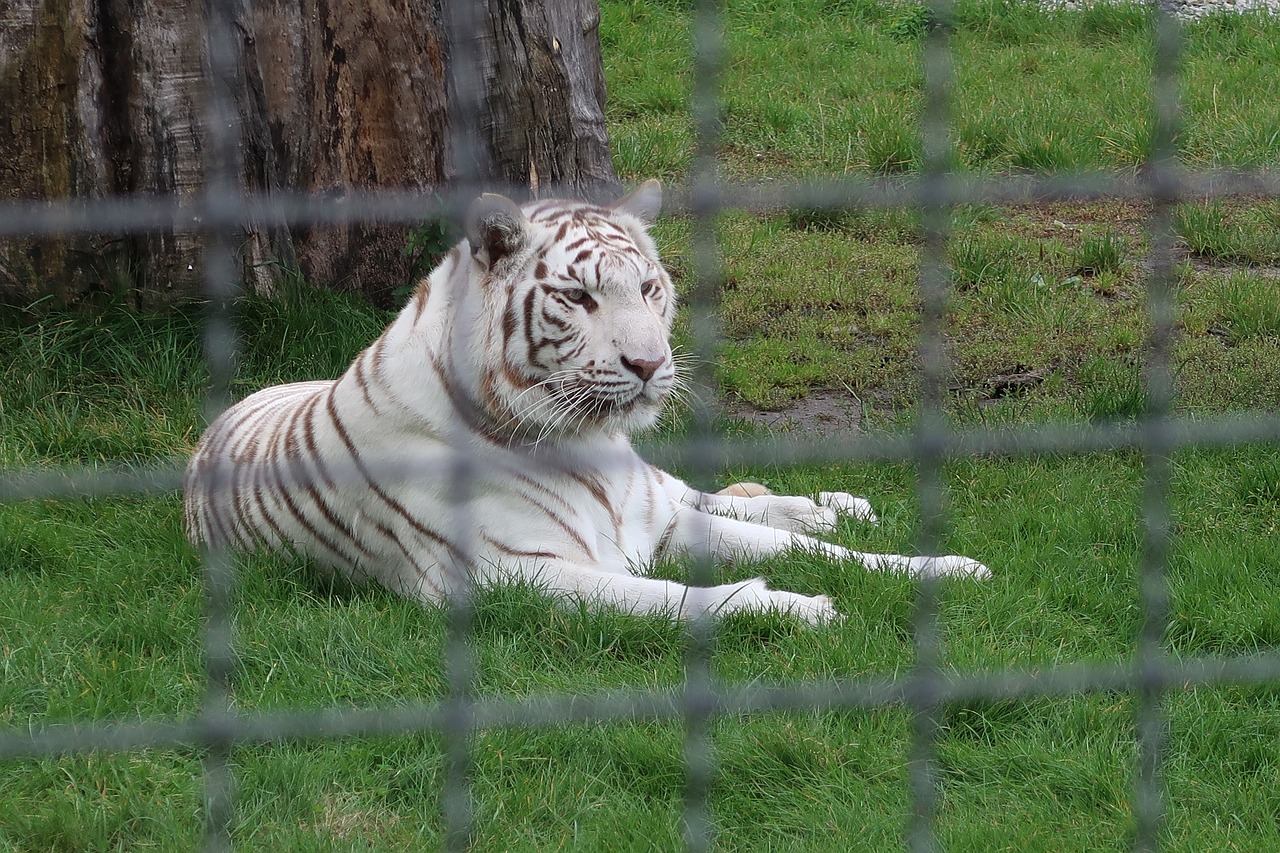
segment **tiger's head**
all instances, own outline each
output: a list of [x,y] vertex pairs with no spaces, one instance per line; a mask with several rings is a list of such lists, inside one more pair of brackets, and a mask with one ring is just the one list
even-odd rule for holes
[[676,293],[648,231],[661,208],[661,186],[651,181],[608,206],[559,201],[535,202],[519,207],[504,196],[486,195],[474,202],[466,219],[462,263],[482,285],[467,289],[478,296],[461,327],[483,332],[484,340],[472,342],[474,397],[502,431],[536,441],[592,431],[630,432],[653,425],[678,378],[669,339],[676,306]]

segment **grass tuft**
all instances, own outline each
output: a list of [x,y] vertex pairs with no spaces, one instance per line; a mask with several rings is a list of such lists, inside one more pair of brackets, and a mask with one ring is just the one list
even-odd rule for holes
[[1221,202],[1216,201],[1208,203],[1180,205],[1175,212],[1175,223],[1182,242],[1192,255],[1208,260],[1249,264],[1270,264],[1280,261],[1280,229],[1275,227],[1277,216],[1275,203],[1255,205],[1244,208],[1232,208]]
[[1106,45],[1150,38],[1152,17],[1149,9],[1145,4],[1137,2],[1096,2],[1084,5],[1076,16],[1077,33],[1081,43],[1087,45]]
[[1234,482],[1236,498],[1242,505],[1265,512],[1280,510],[1280,455],[1273,451],[1260,453],[1248,470],[1241,472],[1241,476]]
[[1127,240],[1109,227],[1097,232],[1089,232],[1084,235],[1074,257],[1075,273],[1082,275],[1097,276],[1122,273],[1127,259]]
[[1023,273],[1019,259],[1021,242],[1012,237],[988,232],[972,232],[961,235],[951,243],[951,255],[955,284],[958,289],[963,290],[1010,282],[1020,278]]
[[1148,410],[1148,397],[1144,387],[1140,368],[1135,364],[1103,357],[1090,357],[1082,366],[1079,373],[1083,387],[1079,404],[1083,415],[1090,421],[1132,420],[1143,416]]
[[1236,272],[1228,276],[1221,285],[1218,299],[1220,319],[1226,331],[1226,336],[1233,344],[1240,344],[1250,339],[1280,336],[1280,283],[1275,278],[1258,276],[1245,272]]
[[911,2],[898,5],[891,13],[883,31],[891,38],[900,42],[910,42],[919,41],[935,25],[930,7],[924,4]]

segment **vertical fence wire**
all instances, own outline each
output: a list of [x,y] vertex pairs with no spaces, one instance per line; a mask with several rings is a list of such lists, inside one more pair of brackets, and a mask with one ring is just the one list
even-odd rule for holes
[[[476,653],[473,641],[475,602],[472,572],[475,550],[472,502],[475,472],[468,437],[462,424],[446,439],[452,450],[445,474],[452,513],[453,552],[446,557],[453,569],[446,581],[450,589],[445,654],[447,694],[442,735],[445,758],[445,771],[442,807],[445,826],[445,850],[462,852],[471,846],[474,816],[472,797],[473,740],[472,711],[477,674]],[[444,15],[453,52],[449,73],[453,91],[449,119],[449,148],[455,180],[463,186],[474,186],[485,169],[479,142],[483,74],[476,42],[481,36],[480,13],[493,5],[472,0],[445,0]],[[473,343],[450,337],[448,345],[458,354]],[[462,222],[466,213],[456,199],[451,207],[453,220]],[[459,292],[452,299],[459,304],[466,296]]]
[[[907,775],[911,804],[905,838],[911,851],[938,850],[938,740],[944,703],[968,697],[1058,695],[1092,690],[1124,689],[1135,695],[1134,847],[1141,851],[1157,851],[1166,820],[1161,760],[1167,734],[1161,701],[1175,685],[1228,680],[1257,683],[1280,679],[1280,658],[1174,663],[1164,649],[1170,609],[1167,571],[1174,537],[1169,498],[1174,452],[1201,437],[1175,428],[1173,350],[1176,322],[1173,207],[1193,187],[1212,185],[1213,178],[1181,175],[1177,165],[1179,23],[1162,5],[1154,14],[1153,127],[1150,157],[1136,191],[1120,180],[1110,192],[1150,201],[1149,335],[1143,384],[1148,410],[1135,436],[1106,439],[1102,426],[1058,440],[1061,449],[1124,446],[1141,450],[1144,474],[1139,589],[1141,619],[1132,667],[1089,667],[1040,675],[1004,671],[963,681],[945,673],[938,584],[921,578],[913,621],[916,662],[908,677],[741,690],[718,685],[712,672],[714,637],[711,619],[691,619],[682,693],[674,697],[642,691],[590,702],[568,695],[537,706],[475,699],[474,604],[466,571],[450,605],[445,654],[447,697],[399,715],[394,709],[360,709],[269,717],[235,713],[232,702],[235,652],[231,630],[236,565],[230,554],[214,550],[203,553],[207,613],[204,625],[206,691],[192,725],[170,721],[92,728],[0,733],[0,756],[51,755],[66,751],[137,748],[153,744],[194,744],[202,749],[205,847],[212,851],[230,850],[235,818],[231,749],[240,740],[431,731],[441,734],[445,765],[442,807],[446,848],[466,850],[474,837],[471,799],[472,737],[479,724],[540,725],[583,719],[622,720],[649,716],[683,721],[686,771],[682,838],[690,851],[710,851],[716,841],[711,803],[716,766],[712,734],[714,715],[725,710],[907,706],[912,718]],[[942,553],[945,534],[944,462],[955,453],[943,412],[950,367],[945,343],[950,282],[946,254],[956,184],[948,135],[952,61],[948,40],[952,0],[932,0],[932,23],[924,43],[923,166],[919,183],[888,192],[884,203],[919,208],[922,219],[920,362],[921,407],[914,435],[906,445],[885,444],[882,457],[915,462],[921,516],[918,544],[922,553]],[[203,344],[211,378],[205,413],[210,421],[228,406],[235,356],[232,304],[236,294],[235,223],[243,211],[234,92],[241,66],[232,0],[207,0],[208,80],[203,194],[204,286],[209,304]],[[728,203],[716,168],[720,129],[720,82],[725,36],[717,0],[699,0],[693,7],[695,152],[690,184],[692,294],[689,302],[699,383],[708,386],[719,332],[715,309],[721,273],[715,230],[716,217]],[[483,75],[472,47],[479,33],[481,4],[452,0],[443,8],[454,51],[450,65],[457,108],[452,118],[451,160],[459,187],[474,188],[480,173],[476,156]],[[713,399],[695,406],[688,467],[699,486],[716,473]],[[459,568],[467,565],[472,465],[463,453],[450,470]],[[132,480],[107,475],[54,481],[43,487],[49,494],[111,493]],[[126,228],[178,227],[182,213],[148,210],[123,200]],[[74,204],[65,204],[31,217],[28,233],[55,233],[80,221]],[[310,201],[292,208],[291,220],[349,223],[361,216],[358,198],[335,218]],[[1276,440],[1276,424],[1223,424],[1218,442]],[[826,196],[842,207],[881,190],[833,185]],[[18,234],[25,207],[0,208],[0,232]],[[367,208],[407,220],[405,208],[385,199]],[[692,580],[703,586],[714,578],[709,561],[697,561]],[[1014,179],[1000,179],[974,196],[996,199]],[[1013,449],[1016,439],[998,436],[974,448]],[[0,498],[23,494],[21,481],[3,482]],[[140,492],[163,492],[162,484],[140,477]],[[1280,188],[1261,180],[1258,185],[1274,196]],[[765,448],[753,461],[776,461]]]
[[[718,195],[717,153],[720,137],[720,106],[719,85],[725,39],[717,0],[701,0],[694,4],[692,26],[694,43],[692,108],[695,132],[695,149],[692,167],[690,262],[693,284],[689,307],[698,386],[713,388],[711,370],[720,336],[715,310],[722,270],[715,228],[720,206]],[[695,615],[688,621],[683,713],[685,718],[684,757],[686,772],[683,837],[685,848],[693,853],[704,853],[714,847],[715,837],[711,800],[716,764],[712,727],[716,685],[712,669],[715,637],[714,617],[698,598],[705,597],[699,588],[713,584],[715,570],[709,554],[694,561],[690,574]],[[718,408],[716,396],[708,394],[694,412],[692,439],[709,447],[714,438],[714,421]],[[690,474],[697,488],[705,488],[715,474],[713,459],[694,459]]]
[[[920,122],[923,159],[923,177],[918,202],[921,215],[923,244],[919,276],[921,312],[918,347],[921,404],[915,438],[917,481],[921,518],[918,543],[921,554],[939,554],[945,531],[942,450],[946,440],[944,397],[950,371],[946,341],[949,276],[946,256],[950,211],[945,190],[950,167],[948,119],[952,72],[948,29],[951,17],[951,0],[933,0],[929,7],[931,22],[923,45],[924,97]],[[913,623],[915,662],[909,704],[912,722],[907,774],[912,806],[907,827],[907,846],[914,853],[929,853],[938,849],[935,825],[939,792],[936,754],[942,708],[936,696],[943,652],[940,618],[940,584],[930,571],[919,579]]]
[[[238,115],[232,94],[240,67],[231,0],[209,0],[206,5],[209,76],[206,87],[205,126],[208,142],[204,155],[205,195],[209,211],[215,214],[204,233],[204,285],[209,304],[205,328],[205,358],[211,374],[205,412],[209,424],[230,404],[235,354],[235,332],[231,306],[237,292],[235,259],[230,224],[239,194]],[[204,752],[205,848],[212,853],[231,850],[235,807],[231,751],[235,733],[231,694],[235,658],[231,609],[235,583],[235,561],[230,552],[217,547],[203,552],[207,607],[204,637],[206,689],[201,715]]]
[[1177,74],[1180,44],[1180,26],[1173,14],[1160,3],[1153,10],[1155,47],[1152,72],[1153,128],[1148,174],[1151,192],[1150,236],[1152,245],[1147,300],[1149,334],[1143,383],[1147,401],[1143,437],[1143,546],[1139,568],[1140,625],[1136,648],[1136,720],[1137,764],[1134,783],[1135,849],[1147,853],[1158,851],[1164,816],[1164,803],[1161,764],[1166,724],[1161,706],[1166,686],[1164,641],[1170,613],[1167,573],[1172,546],[1172,529],[1169,496],[1174,448],[1169,435],[1174,392],[1173,351],[1177,312],[1175,286],[1173,205],[1179,194],[1175,140],[1180,119]]

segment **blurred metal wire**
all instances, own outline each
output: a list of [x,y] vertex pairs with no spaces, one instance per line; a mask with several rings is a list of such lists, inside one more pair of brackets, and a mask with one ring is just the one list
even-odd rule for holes
[[[694,81],[691,105],[695,132],[695,148],[692,167],[691,234],[691,263],[694,289],[687,303],[699,373],[693,380],[704,387],[711,387],[710,368],[719,336],[715,310],[720,281],[721,265],[714,223],[721,210],[715,191],[718,182],[717,157],[721,134],[719,81],[724,49],[718,0],[700,0],[693,4]],[[705,853],[713,848],[715,840],[711,798],[716,769],[712,730],[716,685],[712,670],[715,634],[713,617],[698,605],[699,588],[714,583],[714,569],[710,556],[694,560],[690,573],[692,608],[696,615],[689,623],[682,716],[685,721],[684,754],[686,768],[683,838],[686,851]],[[709,395],[694,411],[693,438],[713,442],[717,401]],[[706,487],[715,473],[710,459],[697,458],[688,470],[696,486]]]
[[[906,705],[914,716],[907,837],[911,850],[936,850],[936,717],[946,703],[1113,691],[1131,692],[1138,698],[1134,806],[1136,849],[1157,850],[1164,817],[1160,764],[1165,726],[1160,703],[1164,692],[1203,684],[1280,682],[1280,655],[1173,661],[1164,650],[1168,597],[1165,573],[1172,543],[1168,495],[1171,456],[1178,448],[1280,440],[1280,415],[1261,413],[1192,419],[1172,416],[1172,347],[1175,325],[1172,207],[1178,200],[1251,196],[1280,197],[1280,175],[1237,171],[1183,172],[1176,162],[1178,23],[1155,4],[1156,55],[1152,84],[1156,113],[1150,167],[1128,177],[1094,172],[1059,177],[951,175],[947,122],[951,76],[947,31],[951,0],[932,2],[933,26],[925,43],[924,170],[916,177],[897,179],[846,178],[802,183],[726,184],[715,175],[722,38],[716,1],[696,2],[695,113],[698,149],[690,187],[669,189],[667,211],[694,217],[697,292],[691,304],[699,350],[711,352],[717,337],[713,298],[720,270],[712,224],[719,211],[736,208],[763,213],[797,208],[912,207],[922,210],[925,241],[921,266],[923,411],[914,435],[857,438],[723,440],[711,434],[709,411],[688,442],[654,449],[653,461],[708,474],[726,465],[910,459],[918,464],[922,515],[921,552],[935,553],[945,531],[942,465],[948,458],[1139,449],[1146,469],[1141,587],[1142,629],[1131,665],[1062,665],[1044,671],[945,672],[935,584],[922,582],[914,622],[917,665],[903,676],[820,680],[777,686],[717,684],[711,674],[713,639],[710,623],[693,622],[683,690],[628,690],[589,696],[558,694],[517,699],[475,699],[469,594],[454,605],[447,651],[449,693],[439,702],[393,707],[235,713],[228,703],[234,660],[230,608],[235,566],[228,555],[207,554],[206,697],[198,717],[0,730],[0,759],[197,744],[205,749],[206,843],[209,850],[229,850],[234,814],[229,752],[237,745],[304,739],[433,731],[446,735],[446,788],[442,796],[448,848],[465,849],[471,836],[470,734],[482,728],[651,719],[686,720],[685,843],[693,851],[714,847],[711,789],[716,771],[710,725],[715,716],[798,709],[865,709]],[[941,413],[948,363],[944,328],[949,289],[946,249],[949,208],[962,203],[1018,204],[1095,198],[1151,202],[1150,335],[1145,383],[1149,415],[1136,424],[1045,426],[951,432]],[[231,234],[245,220],[300,225],[345,224],[354,221],[413,222],[459,209],[481,189],[473,169],[443,196],[382,192],[321,199],[295,194],[243,198],[235,174],[234,106],[227,94],[234,82],[237,45],[229,3],[215,0],[209,5],[210,76],[205,194],[192,202],[146,198],[0,203],[0,237],[94,232],[129,233],[161,228],[203,232],[208,238],[205,277],[211,308],[204,342],[211,373],[210,414],[228,403],[235,339],[228,308],[235,291]],[[0,471],[0,501],[92,495],[167,493],[180,485],[181,461],[146,467]],[[465,521],[468,466],[441,459],[401,460],[386,464],[387,476],[412,477],[424,471],[452,472],[458,484],[458,520]],[[467,45],[477,29],[475,4],[454,0],[446,17],[455,45]],[[454,59],[457,91],[479,103],[479,72],[464,50]],[[476,128],[456,121],[455,150],[469,151]]]
[[[471,638],[475,612],[472,581],[468,575],[454,586],[448,605],[449,621],[444,652],[448,692],[442,729],[446,771],[442,801],[445,829],[444,848],[450,851],[468,850],[473,829],[471,772],[473,720],[472,706],[476,672],[476,657]],[[450,158],[455,164],[461,183],[472,183],[486,168],[476,160],[480,150],[478,120],[483,108],[483,75],[478,54],[472,48],[480,34],[481,4],[465,0],[446,0],[443,11],[445,23],[454,52],[449,71],[450,83],[458,98],[450,105]],[[471,564],[476,544],[472,531],[470,502],[474,464],[467,455],[457,454],[447,461],[446,477],[449,483],[457,558],[464,565]],[[462,425],[446,438],[449,444],[461,448],[468,444]],[[461,221],[460,206],[456,206],[452,221]],[[460,292],[452,297],[460,303],[464,299]]]
[[[231,695],[235,664],[231,604],[236,581],[234,555],[220,550],[203,551],[207,611],[204,636],[207,683],[202,709],[199,745],[203,746],[205,847],[211,853],[231,851],[234,816],[234,777],[230,761],[235,732]],[[208,5],[209,78],[207,82],[204,121],[208,139],[204,154],[205,194],[210,212],[222,219],[237,208],[241,179],[238,167],[238,117],[233,95],[241,62],[240,45],[234,30],[234,11],[229,0],[215,0]],[[211,372],[205,414],[211,421],[230,404],[236,345],[232,306],[238,289],[232,230],[216,225],[205,225],[204,284],[209,303],[205,323],[205,359]]]
[[[931,0],[928,11],[933,21],[924,41],[924,102],[921,120],[923,171],[918,198],[923,244],[919,278],[922,317],[917,348],[921,374],[921,405],[914,444],[921,522],[917,540],[919,554],[940,554],[944,533],[944,491],[941,450],[948,430],[943,409],[949,366],[946,347],[946,316],[951,289],[946,253],[951,208],[942,195],[947,183],[951,151],[949,141],[949,96],[953,77],[948,34],[953,3],[949,0]],[[943,651],[939,614],[941,586],[937,578],[927,577],[920,581],[912,625],[916,653],[913,687],[907,701],[912,713],[912,739],[908,755],[908,778],[912,807],[907,827],[906,845],[912,853],[931,853],[938,848],[934,826],[939,795],[936,754],[942,708],[936,692]]]

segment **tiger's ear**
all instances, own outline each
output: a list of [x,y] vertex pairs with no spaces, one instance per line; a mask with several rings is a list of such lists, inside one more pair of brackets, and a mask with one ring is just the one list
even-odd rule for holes
[[495,194],[483,194],[471,204],[465,223],[465,235],[470,245],[472,256],[490,269],[501,260],[523,247],[527,238],[527,219],[514,202],[504,196]]
[[656,220],[661,209],[662,199],[662,190],[660,182],[655,179],[649,179],[632,192],[613,202],[610,206],[614,210],[634,216],[646,226],[652,225]]

